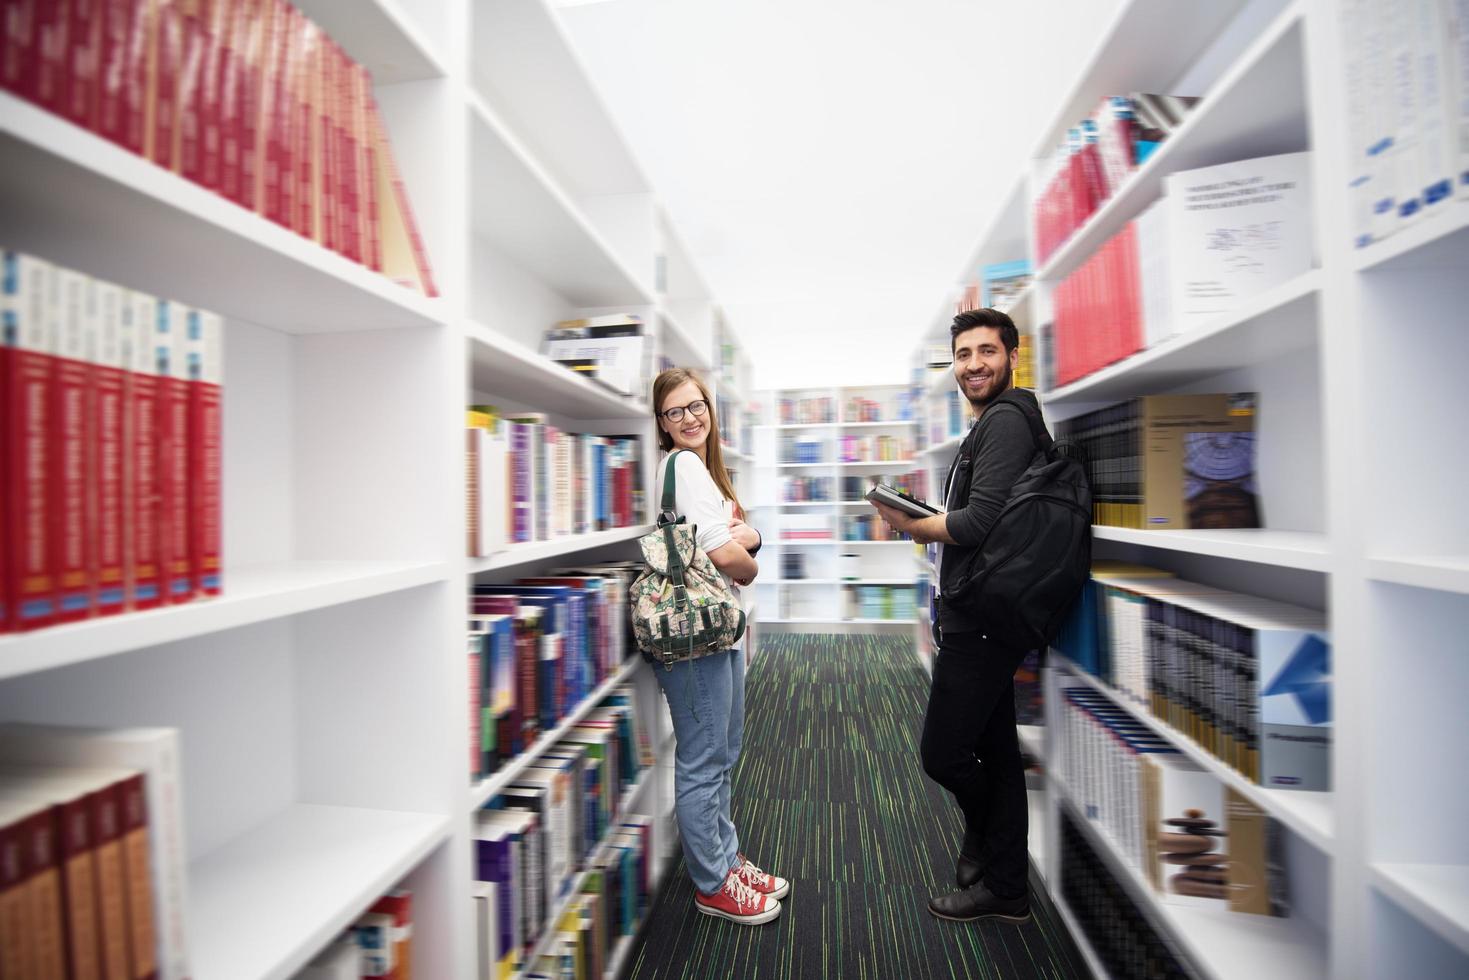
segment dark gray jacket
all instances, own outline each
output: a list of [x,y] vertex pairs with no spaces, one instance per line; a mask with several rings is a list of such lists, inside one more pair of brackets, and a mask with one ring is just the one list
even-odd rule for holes
[[[944,485],[947,531],[957,544],[944,544],[940,570],[940,593],[944,592],[947,571],[958,567],[983,541],[1009,497],[1016,480],[1028,467],[1039,450],[1020,406],[999,402],[988,407],[958,450]],[[964,610],[938,599],[938,625],[947,633],[967,632],[981,628]],[[1013,389],[1008,397],[1026,401],[1040,413],[1034,393],[1028,389]],[[955,499],[967,483],[970,488],[966,499]]]

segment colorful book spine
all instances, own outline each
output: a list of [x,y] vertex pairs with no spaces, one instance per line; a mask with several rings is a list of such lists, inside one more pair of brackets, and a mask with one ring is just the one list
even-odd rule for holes
[[122,345],[122,322],[128,295],[123,289],[108,283],[94,282],[99,319],[98,340],[93,365],[94,386],[92,455],[89,464],[94,513],[93,528],[95,605],[97,615],[113,615],[126,608],[126,576],[124,474],[124,440],[127,368]]
[[56,327],[51,394],[52,400],[49,416],[52,452],[49,457],[51,505],[47,514],[57,592],[56,621],[63,622],[85,619],[92,614],[91,577],[88,562],[87,492],[92,372],[86,356],[88,324],[85,312],[86,277],[69,270],[57,271],[61,308]]

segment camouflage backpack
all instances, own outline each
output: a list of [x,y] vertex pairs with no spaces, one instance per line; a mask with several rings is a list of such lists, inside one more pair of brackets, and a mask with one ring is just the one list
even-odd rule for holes
[[740,604],[705,552],[697,544],[697,526],[687,524],[675,511],[675,461],[681,450],[668,455],[657,527],[639,541],[647,567],[631,586],[630,600],[635,635],[638,646],[653,662],[668,667],[681,660],[693,659],[734,647],[744,632],[745,616]]

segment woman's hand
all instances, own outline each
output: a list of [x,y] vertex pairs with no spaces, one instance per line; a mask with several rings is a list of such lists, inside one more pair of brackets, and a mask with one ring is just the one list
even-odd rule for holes
[[758,546],[760,539],[758,532],[753,527],[738,519],[733,519],[728,523],[732,539],[747,551],[751,551]]

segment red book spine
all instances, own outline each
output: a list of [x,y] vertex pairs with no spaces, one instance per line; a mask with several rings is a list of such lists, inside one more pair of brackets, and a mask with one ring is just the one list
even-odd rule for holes
[[179,64],[178,99],[178,155],[175,167],[189,181],[209,187],[204,178],[204,69],[209,58],[209,29],[199,0],[178,0],[182,5],[179,15],[182,43]]
[[41,0],[35,7],[38,58],[36,64],[35,87],[31,97],[43,107],[60,115],[66,115],[70,49],[68,37],[70,25],[70,0]]
[[323,38],[318,81],[319,90],[316,111],[316,152],[317,156],[320,210],[318,241],[327,248],[336,252],[338,235],[337,223],[338,195],[335,183],[338,171],[336,161],[338,154],[335,144],[334,91],[336,72],[335,47],[329,39]]
[[468,662],[469,728],[468,732],[469,754],[469,772],[472,779],[488,774],[481,771],[482,752],[481,754],[482,723],[480,699],[482,679],[481,653],[472,643],[468,650]]
[[99,355],[94,366],[94,456],[91,464],[96,492],[96,609],[101,616],[123,611],[126,601],[124,525],[124,431],[126,380],[121,342],[122,304],[128,299],[123,291],[114,286],[103,284],[100,302],[100,332]]
[[3,428],[5,492],[0,495],[0,511],[5,521],[7,592],[13,629],[27,630],[50,624],[55,618],[55,586],[48,521],[52,472],[50,428],[54,310],[60,307],[58,271],[42,261],[8,251],[4,254],[5,326],[0,355],[0,389],[6,400],[0,422]]
[[241,196],[240,181],[240,131],[244,97],[243,49],[249,27],[243,23],[235,0],[218,0],[218,22],[223,35],[220,46],[218,87],[219,193],[230,200],[238,202]]
[[296,175],[296,230],[304,237],[315,239],[315,220],[314,140],[315,136],[313,96],[318,45],[318,30],[311,21],[302,17],[297,34],[293,133],[296,141],[295,163]]
[[258,195],[262,170],[259,130],[263,95],[262,53],[265,31],[258,0],[239,0],[238,12],[240,37],[239,60],[239,115],[237,126],[240,178],[238,203],[252,211],[259,211]]
[[379,190],[379,179],[381,163],[381,151],[376,134],[382,131],[379,113],[374,101],[369,107],[367,126],[368,137],[364,154],[365,178],[363,186],[366,197],[366,226],[368,246],[367,263],[373,271],[382,272],[384,267]]
[[206,17],[199,18],[205,32],[199,120],[200,128],[200,183],[211,190],[220,191],[222,185],[221,162],[222,140],[222,91],[230,36],[227,4],[222,0],[213,0]]
[[282,0],[265,0],[262,11],[261,94],[261,108],[257,143],[261,172],[256,210],[270,220],[280,220],[280,153],[277,111],[280,65],[277,50],[281,39],[284,8]]
[[1137,224],[1135,220],[1128,224],[1124,233],[1125,238],[1122,250],[1125,272],[1125,284],[1128,296],[1127,307],[1127,332],[1126,355],[1130,356],[1142,350],[1144,346],[1142,311],[1142,291]]
[[3,43],[0,43],[0,86],[25,99],[34,99],[39,49],[36,9],[40,0],[8,0],[4,6],[4,17],[0,27],[4,32]]
[[185,348],[181,335],[185,328],[186,314],[184,307],[159,301],[158,331],[154,334],[155,354],[158,360],[158,396],[156,406],[156,438],[158,450],[160,514],[159,535],[163,597],[165,603],[183,603],[193,598],[194,586],[190,562],[189,506],[188,485],[189,449],[188,444],[189,388],[184,366]]
[[95,129],[98,123],[97,108],[99,66],[101,56],[103,17],[103,0],[70,0],[69,49],[67,53],[68,79],[66,102],[66,116],[75,123],[89,129]]
[[87,474],[89,415],[89,397],[92,387],[91,371],[85,355],[85,277],[72,271],[61,271],[63,312],[54,365],[50,427],[53,452],[50,457],[52,500],[48,521],[54,572],[57,583],[57,621],[74,621],[92,616],[92,589],[87,550]]
[[150,131],[149,158],[167,169],[174,169],[178,114],[178,83],[184,54],[183,19],[176,0],[156,0],[153,14],[149,92]]
[[216,315],[201,311],[190,311],[188,322],[188,478],[190,526],[190,567],[195,590],[201,594],[219,595],[222,587],[222,324]]
[[284,227],[295,230],[297,226],[297,190],[295,120],[296,75],[295,52],[299,25],[303,18],[293,5],[286,4],[277,41],[278,68],[273,107],[273,126],[276,130],[277,166],[277,179],[279,183],[279,209],[272,219]]
[[96,130],[101,136],[124,146],[124,127],[126,66],[134,7],[132,0],[103,0],[100,12],[101,24],[99,33]]
[[350,62],[343,50],[338,46],[335,51],[336,68],[334,76],[333,107],[334,137],[337,151],[334,177],[337,187],[337,251],[348,258],[353,257],[352,222],[355,211],[352,158],[352,145],[347,113],[348,101],[346,96]]
[[368,200],[373,186],[369,163],[369,146],[372,141],[369,110],[372,94],[371,75],[364,66],[353,63],[351,77],[353,82],[351,107],[354,138],[354,199],[356,204],[353,229],[356,246],[356,260],[365,265],[370,264],[371,256]]
[[134,609],[154,608],[162,604],[159,513],[160,496],[157,427],[159,385],[152,341],[159,303],[151,297],[134,293],[131,323],[132,367],[127,378],[129,392],[126,421],[125,452],[130,451],[130,464],[125,471],[125,488],[130,526],[127,548],[129,604]]

